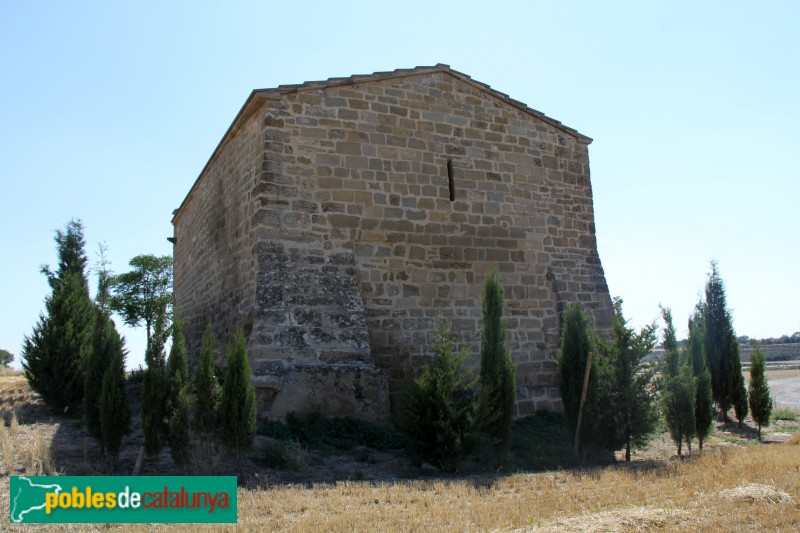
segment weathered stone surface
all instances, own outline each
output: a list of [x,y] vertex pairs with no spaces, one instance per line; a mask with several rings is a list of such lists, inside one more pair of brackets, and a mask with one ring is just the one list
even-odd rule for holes
[[[372,365],[337,364],[288,365],[278,386],[266,385],[265,390],[274,390],[274,398],[269,407],[269,417],[280,418],[291,412],[305,413],[315,409],[327,416],[351,416],[368,420],[379,421],[385,420],[389,407],[389,390],[385,372]],[[262,388],[260,380],[254,379],[257,391]]]
[[610,326],[611,304],[596,244],[588,155],[589,138],[443,65],[254,92],[175,215],[175,308],[187,325],[190,353],[196,353],[204,325],[211,322],[222,346],[237,325],[245,327],[253,366],[268,365],[254,378],[259,385],[259,407],[274,414],[291,407],[300,410],[325,396],[328,413],[377,418],[389,416],[383,401],[352,403],[349,391],[357,376],[369,376],[377,391],[379,379],[388,379],[388,391],[396,395],[405,380],[416,375],[432,341],[435,318],[445,316],[465,341],[481,328],[481,292],[486,273],[496,268],[506,291],[510,349],[518,370],[518,415],[543,407],[559,408],[554,361],[560,336],[560,316],[571,302],[581,302],[601,331]]

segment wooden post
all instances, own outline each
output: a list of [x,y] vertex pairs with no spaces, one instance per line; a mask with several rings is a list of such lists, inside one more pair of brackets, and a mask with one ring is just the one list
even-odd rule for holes
[[140,474],[145,453],[145,449],[144,446],[141,446],[139,451],[135,465],[132,474],[134,477]]
[[579,451],[582,421],[590,376],[592,359],[592,350],[588,354],[583,386],[581,393],[581,397],[576,428],[574,447],[574,455],[577,456]]

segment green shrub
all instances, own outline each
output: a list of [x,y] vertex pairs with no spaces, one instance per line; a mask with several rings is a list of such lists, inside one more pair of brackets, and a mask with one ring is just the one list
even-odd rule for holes
[[392,428],[348,417],[325,418],[318,410],[304,415],[289,412],[285,422],[271,420],[260,423],[259,433],[279,440],[293,440],[311,448],[324,451],[331,450],[347,451],[362,446],[380,451],[395,450],[403,447],[404,442],[400,434]]
[[800,420],[800,411],[793,409],[785,407],[775,406],[772,411],[772,419],[775,420],[792,421],[796,421]]
[[284,445],[279,443],[269,443],[264,446],[256,460],[257,463],[266,468],[281,469],[287,466],[288,462]]
[[570,433],[563,413],[546,410],[541,410],[530,416],[515,420],[512,425],[509,448],[510,466],[519,469],[546,469],[569,465],[572,459],[572,442]]

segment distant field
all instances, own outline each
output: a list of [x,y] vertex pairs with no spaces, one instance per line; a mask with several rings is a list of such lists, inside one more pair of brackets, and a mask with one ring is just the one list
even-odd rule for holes
[[[769,366],[765,373],[772,398],[777,406],[786,407],[800,410],[800,368],[782,369],[770,369]],[[749,381],[749,372],[744,372],[748,379]]]

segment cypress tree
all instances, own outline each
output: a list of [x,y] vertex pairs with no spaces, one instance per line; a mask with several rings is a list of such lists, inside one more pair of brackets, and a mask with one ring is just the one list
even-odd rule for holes
[[193,423],[196,429],[210,435],[214,433],[217,422],[217,415],[220,393],[220,388],[214,370],[214,362],[216,354],[213,331],[209,323],[203,335],[200,352],[194,378],[194,390],[196,398]]
[[658,419],[658,412],[650,385],[655,372],[643,364],[643,359],[650,353],[656,342],[656,324],[646,326],[638,333],[628,327],[622,311],[622,299],[617,297],[614,301],[614,315],[612,323],[614,342],[610,347],[605,347],[605,351],[614,370],[614,403],[611,407],[615,412],[615,417],[619,422],[618,426],[626,451],[626,461],[631,461],[631,447],[641,447],[647,444],[655,430]]
[[23,367],[27,379],[32,389],[41,395],[44,402],[53,409],[66,411],[81,403],[84,387],[84,376],[83,365],[91,349],[91,340],[94,314],[86,287],[79,273],[67,272],[55,285],[52,296],[46,300],[46,314],[41,314],[30,337],[25,337],[22,351]]
[[[618,414],[616,392],[616,370],[610,357],[599,354],[593,358],[581,427],[580,449],[585,451],[590,448],[598,450],[614,450],[626,444]],[[595,344],[587,316],[578,303],[571,305],[565,312],[557,366],[559,385],[566,421],[574,442],[576,435],[578,416],[588,357]]]
[[756,345],[751,358],[750,380],[749,387],[749,403],[751,414],[758,427],[758,437],[761,441],[761,426],[769,426],[773,406],[773,402],[771,398],[769,388],[765,376],[765,358],[763,353],[758,345]]
[[233,342],[227,346],[227,366],[223,385],[220,405],[222,437],[224,442],[236,452],[238,467],[241,475],[243,464],[243,454],[252,444],[255,433],[256,414],[255,397],[255,390],[251,378],[251,373],[246,348],[246,342],[242,329],[238,327]]
[[663,343],[664,353],[661,368],[662,375],[669,377],[673,377],[679,374],[680,368],[680,356],[677,339],[670,308],[660,307],[661,312],[664,323],[664,336]]
[[668,346],[670,351],[665,351],[662,367],[661,387],[662,391],[661,405],[667,427],[671,437],[678,447],[678,456],[682,454],[682,442],[686,441],[691,452],[691,438],[696,434],[696,419],[695,415],[696,397],[696,383],[690,358],[687,353],[680,354],[678,347],[670,309],[661,307],[662,318],[665,323],[663,344],[666,350]]
[[734,354],[729,361],[730,367],[729,375],[731,382],[730,388],[731,392],[731,398],[734,410],[738,423],[738,427],[741,428],[744,420],[748,414],[748,402],[747,391],[744,378],[742,374],[738,342],[734,339],[735,344],[731,348],[731,353]]
[[662,404],[666,423],[671,437],[677,445],[678,455],[682,455],[682,441],[685,440],[691,454],[691,439],[694,435],[696,423],[695,418],[695,397],[696,385],[692,370],[688,362],[684,361],[677,375],[668,378],[662,393]]
[[589,333],[589,320],[580,305],[576,303],[571,305],[564,314],[563,325],[559,354],[557,361],[557,371],[559,382],[559,389],[568,426],[572,436],[575,436],[583,382],[589,353],[592,348]]
[[419,377],[408,384],[398,410],[397,426],[404,437],[410,452],[419,461],[426,460],[447,471],[454,471],[460,459],[472,451],[476,443],[476,420],[478,405],[474,391],[475,379],[473,373],[463,370],[468,356],[468,346],[464,345],[460,351],[455,351],[455,338],[443,321],[437,324],[435,341],[432,347],[434,355],[427,360],[425,368]]
[[191,440],[189,430],[189,422],[190,400],[189,385],[182,387],[173,403],[173,409],[169,421],[169,431],[168,438],[170,447],[171,455],[175,463],[183,465],[187,462],[191,445]]
[[[127,402],[125,374],[125,351],[123,347],[123,341],[115,344],[115,348],[109,352],[108,363],[101,382],[101,392],[99,402],[99,422],[102,444],[102,448],[110,455],[112,463],[112,470],[116,470],[117,461],[123,437],[130,431],[130,409]],[[113,330],[113,323],[109,320],[111,324]]]
[[728,411],[733,405],[741,390],[738,386],[738,381],[734,376],[737,366],[740,370],[738,346],[731,316],[727,308],[724,285],[717,269],[716,262],[711,262],[711,268],[705,288],[705,301],[703,307],[703,317],[705,325],[705,331],[704,348],[707,365],[711,374],[712,396],[720,410],[724,421],[729,422]]
[[172,325],[172,344],[166,367],[168,380],[169,381],[168,394],[170,404],[175,402],[181,390],[189,381],[189,369],[184,336],[179,322],[176,318]]
[[507,447],[516,403],[515,370],[508,351],[506,322],[503,316],[504,292],[496,272],[492,271],[488,275],[485,283],[482,306],[483,314],[483,325],[480,364],[480,398],[482,427],[486,434],[502,448]]
[[71,219],[67,224],[64,231],[56,230],[55,240],[58,254],[58,266],[55,272],[51,270],[49,266],[43,265],[40,270],[46,276],[51,287],[54,291],[60,281],[69,273],[74,273],[79,275],[84,286],[88,287],[88,280],[86,270],[88,260],[85,250],[84,228],[82,222],[78,219]]
[[713,426],[713,405],[711,383],[711,376],[706,364],[704,349],[705,326],[702,314],[702,303],[699,303],[693,315],[689,320],[688,356],[691,362],[694,376],[696,380],[695,413],[695,433],[698,440],[699,448],[702,451],[704,442],[710,433]]
[[25,337],[22,353],[23,367],[31,388],[40,394],[47,405],[54,409],[66,411],[80,403],[83,397],[84,381],[83,366],[90,350],[94,319],[85,270],[87,262],[82,222],[73,218],[66,226],[65,231],[57,230],[55,238],[59,265],[54,273],[47,265],[41,267],[41,272],[46,276],[52,292],[45,302],[46,313],[40,315],[31,335]]
[[172,344],[167,364],[168,390],[168,417],[169,423],[168,440],[173,460],[179,464],[185,464],[190,444],[189,427],[189,378],[188,361],[186,352],[185,341],[179,321],[174,319],[172,329]]
[[95,307],[95,324],[92,342],[92,348],[89,353],[85,370],[84,416],[89,433],[102,445],[103,441],[101,426],[100,403],[103,389],[97,385],[102,383],[106,372],[112,362],[112,358],[119,352],[124,351],[124,341],[119,335],[111,318],[99,307]]
[[584,452],[590,449],[601,451],[615,451],[626,445],[626,425],[622,419],[623,414],[620,405],[616,367],[612,357],[600,352],[592,360],[592,365],[582,421],[580,447]]
[[142,388],[141,419],[143,427],[145,452],[151,457],[157,457],[163,445],[162,435],[166,430],[166,403],[168,399],[164,349],[164,345],[166,338],[165,313],[161,312],[157,318],[153,334],[149,340],[145,355],[146,368],[144,372]]

